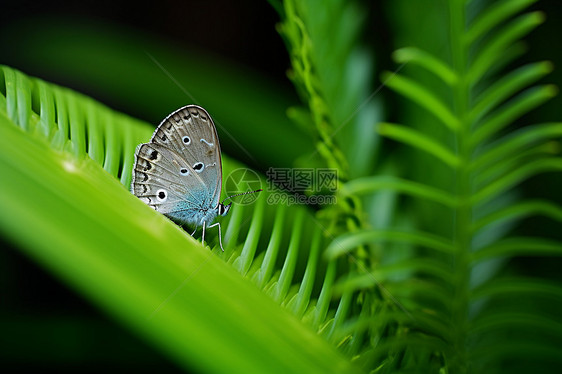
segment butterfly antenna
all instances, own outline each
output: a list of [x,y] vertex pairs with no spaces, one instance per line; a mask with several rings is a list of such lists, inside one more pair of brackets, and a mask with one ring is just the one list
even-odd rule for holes
[[250,193],[255,193],[263,191],[263,189],[257,189],[259,190],[251,191],[250,191],[233,195],[225,198],[221,203],[222,204],[227,200],[232,198],[235,197],[243,195],[252,194]]

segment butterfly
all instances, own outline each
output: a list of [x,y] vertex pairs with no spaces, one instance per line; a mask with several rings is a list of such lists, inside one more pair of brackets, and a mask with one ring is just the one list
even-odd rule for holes
[[224,251],[222,243],[220,223],[213,223],[218,216],[226,216],[233,202],[224,206],[223,202],[232,197],[261,191],[262,190],[251,191],[231,196],[220,202],[222,182],[222,168],[220,144],[214,122],[206,110],[196,105],[187,105],[171,113],[157,127],[149,143],[139,144],[136,149],[132,175],[131,192],[150,207],[175,221],[196,227],[192,235],[202,226],[202,242],[204,242],[206,228],[218,226],[220,248]]

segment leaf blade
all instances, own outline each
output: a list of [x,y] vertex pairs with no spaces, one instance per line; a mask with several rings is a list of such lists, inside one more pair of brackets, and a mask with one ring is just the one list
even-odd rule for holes
[[378,128],[378,132],[382,135],[392,139],[422,150],[434,156],[448,166],[452,168],[458,167],[461,163],[461,161],[455,153],[434,139],[415,129],[390,123],[379,123]]

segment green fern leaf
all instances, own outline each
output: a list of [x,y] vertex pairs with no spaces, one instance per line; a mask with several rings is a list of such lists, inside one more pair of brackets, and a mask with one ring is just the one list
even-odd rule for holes
[[[239,205],[233,212],[239,219],[251,217],[250,227],[233,220],[240,237],[236,242],[228,221],[226,231],[230,236],[226,251],[216,254],[208,250],[167,219],[147,207],[127,190],[135,145],[147,140],[153,131],[149,125],[113,111],[77,93],[34,79],[7,67],[1,67],[3,86],[0,111],[0,168],[4,182],[0,186],[0,230],[23,251],[132,330],[153,343],[183,367],[203,369],[209,372],[255,371],[299,372],[356,371],[350,362],[325,341],[279,306],[285,303],[283,291],[278,304],[259,290],[219,257],[243,264],[238,268],[251,279],[253,266],[257,263],[255,247],[263,238],[267,244],[270,227],[287,226],[266,220],[270,206],[261,201],[251,207]],[[303,291],[299,303],[305,305],[314,301],[318,294]],[[284,290],[297,279],[295,274],[278,282]],[[292,248],[307,248],[307,241],[292,237]],[[326,313],[315,321],[320,326],[333,314],[327,306]],[[281,248],[280,256],[285,255],[287,249],[273,238],[270,248]],[[289,207],[290,216],[308,214],[303,209]],[[228,171],[237,165],[225,157],[223,166]],[[223,351],[221,360],[215,360],[215,349]],[[318,271],[316,279],[322,279],[323,273]],[[263,277],[266,284],[273,280]]]
[[[404,167],[414,178],[409,183],[402,178],[386,180],[380,177],[372,177],[348,182],[342,191],[368,195],[386,187],[407,196],[418,204],[406,211],[415,216],[423,231],[414,228],[407,237],[393,228],[343,235],[328,247],[327,254],[333,256],[348,252],[353,245],[371,243],[374,252],[386,254],[395,250],[398,241],[405,240],[408,246],[402,257],[383,262],[370,274],[358,274],[337,284],[336,290],[363,290],[385,286],[413,318],[409,321],[402,310],[387,324],[401,326],[409,332],[387,337],[389,344],[398,345],[397,351],[405,357],[413,354],[410,349],[416,342],[434,335],[449,345],[420,354],[426,360],[444,358],[432,372],[496,371],[508,359],[522,361],[518,356],[528,340],[545,349],[543,357],[559,362],[547,347],[562,341],[561,324],[536,306],[522,310],[514,298],[521,296],[534,300],[546,299],[553,300],[560,294],[560,285],[550,281],[503,276],[510,273],[509,261],[521,256],[539,256],[558,257],[562,254],[562,243],[545,237],[511,237],[507,234],[523,218],[541,215],[562,223],[561,208],[546,200],[521,200],[515,191],[520,184],[539,174],[562,172],[559,154],[560,124],[552,123],[524,127],[516,132],[510,129],[514,121],[554,96],[558,90],[550,85],[528,87],[552,71],[552,65],[547,62],[529,64],[505,74],[500,70],[524,51],[519,40],[543,22],[544,16],[538,11],[512,18],[534,0],[500,1],[477,11],[472,22],[468,21],[468,1],[450,0],[449,5],[449,37],[452,62],[447,64],[447,58],[414,47],[402,48],[393,55],[396,62],[418,64],[424,70],[410,69],[414,77],[385,73],[380,78],[390,88],[411,100],[418,108],[412,127],[383,123],[379,127],[379,133],[416,149]],[[379,359],[392,357],[392,349],[379,350]],[[436,158],[449,168],[438,168],[433,164]],[[438,130],[444,126],[451,131],[445,136]],[[508,345],[510,331],[518,331]],[[435,86],[435,77],[446,85]],[[437,205],[440,209],[437,214],[429,214]],[[408,368],[425,367],[412,363]],[[369,322],[361,321],[360,325],[363,329]],[[433,75],[433,80],[427,80],[426,73]],[[532,362],[541,362],[538,354]]]

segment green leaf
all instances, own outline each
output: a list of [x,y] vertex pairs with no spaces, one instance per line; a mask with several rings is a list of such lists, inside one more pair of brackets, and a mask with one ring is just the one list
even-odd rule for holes
[[492,65],[496,62],[496,56],[500,54],[506,48],[517,40],[530,32],[544,21],[544,15],[540,12],[533,12],[521,16],[514,20],[493,36],[477,54],[472,64],[468,73],[468,79],[471,84],[475,85]]
[[391,176],[373,176],[355,179],[344,184],[341,188],[342,195],[361,195],[375,192],[381,190],[389,189],[418,198],[425,199],[445,205],[453,208],[457,203],[456,199],[446,191],[434,187],[404,179]]
[[[0,172],[5,183],[0,183],[0,230],[24,252],[112,316],[166,353],[183,368],[211,372],[352,372],[357,370],[332,346],[287,312],[219,257],[235,255],[236,243],[227,243],[227,252],[209,251],[179,227],[135,198],[119,180],[101,167],[113,152],[113,159],[132,159],[136,138],[145,140],[152,131],[150,126],[117,113],[76,93],[29,79],[20,73],[3,67],[6,90],[5,107],[0,108]],[[251,243],[258,237],[251,227],[244,242]],[[259,220],[262,201],[255,206],[254,228]],[[118,171],[125,182],[131,177],[129,169]],[[223,164],[226,170],[232,169],[233,162],[225,158]],[[236,211],[249,213],[248,208],[238,205]],[[220,361],[213,354],[217,349],[222,351]],[[62,149],[54,150],[51,143],[61,144]],[[96,156],[97,162],[87,156],[86,151]],[[43,95],[33,94],[39,86]],[[35,98],[45,99],[40,103],[34,102]],[[127,163],[123,160],[119,162],[120,168]],[[32,110],[41,108],[39,115]],[[57,122],[44,122],[56,118]]]
[[294,220],[293,230],[287,255],[274,291],[273,292],[273,298],[279,303],[286,297],[292,282],[298,256],[303,227],[304,211],[300,211],[297,215]]
[[452,85],[456,83],[458,79],[456,74],[445,62],[434,56],[420,49],[411,47],[405,47],[407,48],[402,48],[395,51],[392,56],[395,61],[399,63],[403,63],[416,64],[424,68],[435,75],[448,85]]
[[507,295],[514,294],[518,297],[524,296],[545,297],[555,300],[562,300],[562,286],[547,280],[528,278],[510,278],[491,281],[475,289],[471,293],[471,298],[475,300],[492,297],[500,295]]
[[511,329],[515,327],[522,328],[529,328],[538,332],[542,331],[551,333],[554,335],[562,335],[562,324],[550,318],[540,318],[534,314],[525,313],[503,312],[498,312],[490,313],[485,317],[481,317],[474,320],[469,327],[472,332],[482,332],[489,333],[493,330],[498,329]]
[[456,131],[460,128],[460,121],[454,115],[442,100],[441,100],[433,93],[409,78],[402,77],[398,74],[387,72],[383,72],[381,79],[385,85],[395,90],[416,103],[433,115],[444,125],[451,130]]
[[558,221],[562,223],[562,208],[548,201],[535,200],[533,201],[525,201],[508,206],[498,211],[496,211],[476,221],[472,226],[472,231],[476,233],[481,229],[489,225],[496,224],[501,224],[502,222],[522,219],[531,216],[541,215]]
[[510,64],[516,63],[516,60],[525,54],[529,50],[528,45],[521,41],[517,41],[503,50],[501,54],[496,56],[496,60],[494,63],[486,73],[484,77],[490,77],[490,79],[495,79],[497,75],[500,75],[504,73],[505,68],[511,66]]
[[409,243],[413,245],[417,245],[432,249],[439,252],[447,253],[451,253],[453,249],[452,243],[446,239],[432,234],[420,232],[410,232],[394,230],[365,230],[347,234],[336,237],[326,250],[324,254],[326,259],[333,259],[348,253],[354,248],[363,244],[388,241],[405,243]]
[[535,144],[548,141],[553,138],[562,136],[562,123],[546,123],[544,124],[535,125],[525,127],[498,140],[489,147],[470,164],[470,169],[475,171],[483,169],[502,160],[511,158]]
[[[266,282],[270,280],[273,274],[275,267],[276,260],[279,255],[283,231],[283,226],[285,222],[286,206],[282,204],[276,211],[273,230],[263,259],[261,268],[257,271],[254,279],[260,288],[265,288]],[[237,228],[233,226],[233,232],[238,232]],[[225,239],[229,237],[227,232]]]
[[296,316],[302,317],[310,300],[314,283],[314,281],[317,270],[320,253],[321,233],[320,231],[316,231],[312,245],[304,276],[298,292],[288,305]]
[[[335,286],[334,295],[340,295],[346,292],[370,288],[390,282],[394,278],[404,274],[422,274],[425,276],[431,276],[446,281],[451,278],[453,274],[450,266],[444,264],[440,261],[429,259],[409,259],[404,261],[400,261],[396,263],[381,265],[371,272],[362,274],[353,275],[346,278]],[[446,298],[450,298],[450,294],[447,294]]]
[[439,283],[431,278],[411,277],[406,281],[387,283],[386,288],[392,296],[403,303],[413,303],[415,308],[424,308],[426,302],[430,303],[437,310],[443,314],[451,313],[451,300],[454,295],[448,287],[447,283]]
[[390,123],[380,123],[377,128],[378,132],[382,135],[392,139],[422,150],[434,156],[447,165],[453,168],[458,166],[461,162],[459,158],[449,149],[434,139],[414,129]]
[[536,81],[552,71],[553,67],[550,62],[541,62],[526,65],[511,72],[503,77],[487,89],[475,100],[475,104],[471,109],[469,117],[469,122],[474,123],[491,111],[500,103],[531,83]]
[[558,91],[556,87],[552,85],[545,85],[528,89],[506,103],[504,108],[493,113],[479,125],[470,138],[470,145],[473,147],[482,142],[489,140],[489,138],[507,126],[517,118],[540,105],[555,96]]
[[493,198],[509,189],[528,178],[540,173],[562,171],[562,158],[550,158],[532,161],[505,175],[489,184],[472,195],[471,200],[472,204],[481,204]]
[[529,341],[513,339],[506,339],[502,344],[486,345],[474,348],[470,355],[469,359],[474,359],[478,356],[478,361],[483,364],[496,367],[506,360],[513,361],[518,358],[524,357],[525,363],[531,363],[535,366],[546,367],[542,366],[547,362],[558,361],[560,353],[558,348],[550,344],[542,344],[536,341]]
[[471,260],[474,262],[496,257],[531,256],[562,256],[562,243],[551,240],[547,240],[542,238],[524,237],[517,238],[510,238],[499,241],[487,247],[478,250],[471,255]]
[[[562,170],[558,155],[560,147],[560,125],[555,123],[525,127],[515,132],[512,125],[522,116],[555,95],[558,89],[548,85],[527,88],[552,70],[549,62],[533,63],[514,70],[512,64],[526,49],[521,39],[544,20],[543,13],[535,12],[512,18],[515,14],[532,4],[534,0],[500,0],[492,3],[451,0],[447,2],[447,17],[438,16],[444,7],[436,1],[416,2],[398,1],[390,9],[399,16],[397,45],[415,43],[414,47],[401,48],[394,56],[397,62],[417,64],[424,69],[408,69],[409,77],[383,75],[382,80],[387,86],[413,102],[404,102],[393,114],[406,123],[415,123],[416,131],[404,130],[391,123],[390,137],[415,148],[420,152],[399,152],[401,170],[413,180],[409,183],[377,177],[349,181],[342,188],[342,196],[365,195],[386,187],[409,196],[398,209],[407,216],[372,232],[383,232],[384,240],[373,234],[363,256],[375,258],[381,252],[383,260],[371,269],[349,279],[344,278],[335,289],[366,293],[380,283],[415,317],[427,311],[444,322],[450,332],[436,325],[401,321],[384,325],[389,329],[396,328],[396,333],[378,346],[378,358],[392,362],[397,370],[417,372],[476,372],[525,370],[529,358],[537,367],[546,368],[539,358],[544,356],[557,364],[560,360],[551,349],[537,359],[525,351],[528,336],[536,338],[541,348],[559,344],[562,337],[561,322],[547,316],[555,314],[534,303],[535,297],[553,299],[560,294],[559,284],[543,277],[537,285],[523,280],[512,285],[495,283],[501,274],[521,274],[515,258],[519,256],[546,256],[552,258],[562,255],[562,244],[546,236],[516,237],[521,229],[514,224],[516,220],[533,215],[543,215],[554,220],[553,225],[562,221],[562,212],[557,204],[546,201],[524,201],[516,188],[518,184],[541,173],[553,173],[545,178],[556,178]],[[437,251],[433,245],[424,246],[419,240],[404,239],[400,242],[387,232],[397,231],[400,226],[412,232],[434,235],[448,243],[450,251]],[[351,235],[338,237],[326,250],[327,257],[349,252],[348,247],[364,243]],[[427,350],[408,347],[406,342],[426,335],[439,336],[448,346]],[[435,124],[435,118],[452,130],[447,146],[434,139],[440,129]],[[532,305],[531,312],[523,318],[515,318],[521,305]],[[420,14],[431,14],[423,30],[416,26]],[[551,321],[557,324],[553,332],[547,330]],[[538,273],[538,269],[525,269],[525,273]],[[357,324],[368,325],[364,320],[358,319]],[[434,162],[436,157],[448,165]],[[516,236],[505,238],[513,230]],[[399,356],[399,364],[391,360]],[[481,285],[471,292],[475,284]],[[522,304],[519,299],[530,300]]]
[[537,1],[538,0],[503,0],[492,4],[489,8],[479,14],[468,30],[465,35],[465,42],[467,46],[472,44],[483,35],[490,31],[499,24]]
[[510,157],[503,159],[474,175],[474,185],[477,190],[492,182],[511,172],[519,169],[534,160],[546,159],[550,156],[557,154],[560,148],[559,144],[555,142],[549,142],[527,148],[519,153],[510,155]]
[[[140,202],[93,162],[87,158],[79,161],[67,154],[57,154],[40,142],[27,137],[2,117],[0,169],[10,183],[2,183],[0,203],[4,212],[0,217],[3,232],[19,243],[28,254],[75,287],[118,319],[158,346],[186,368],[197,367],[216,372],[224,372],[224,362],[229,362],[227,371],[316,371],[349,370],[349,364],[324,342],[306,329],[214,255],[203,248],[176,226]],[[209,353],[217,349],[225,351],[219,362]],[[263,346],[263,336],[268,336],[268,346]],[[287,362],[282,351],[294,358]],[[312,359],[314,350],[319,356],[316,362]],[[33,227],[33,235],[29,235],[28,227]],[[306,341],[306,348],[296,346]],[[240,303],[251,307],[240,309]]]

